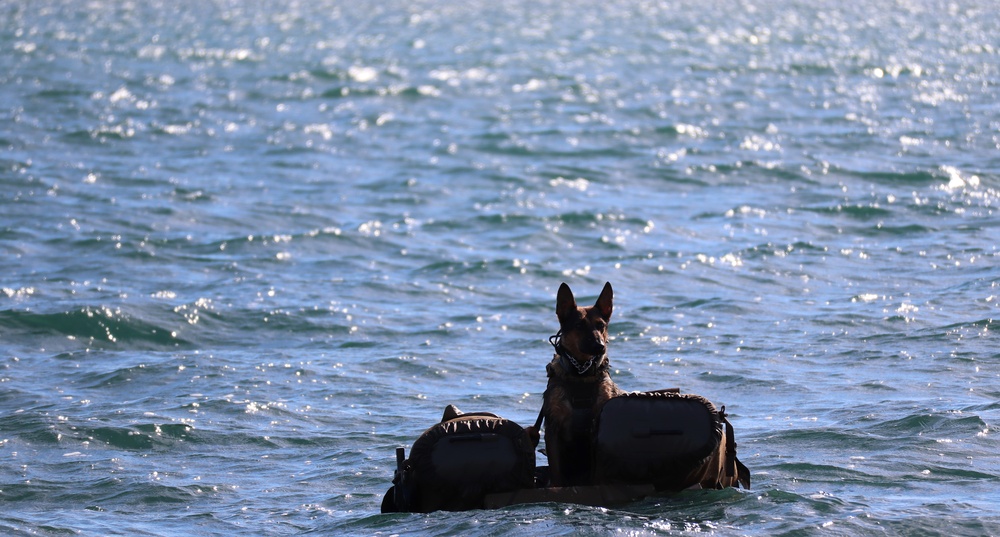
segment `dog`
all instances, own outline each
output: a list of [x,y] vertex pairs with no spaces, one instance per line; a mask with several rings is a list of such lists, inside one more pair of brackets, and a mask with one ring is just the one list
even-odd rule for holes
[[592,477],[591,460],[591,438],[593,421],[608,400],[622,393],[609,375],[608,342],[608,327],[613,308],[613,288],[607,282],[593,307],[579,307],[569,286],[563,282],[557,293],[556,310],[560,328],[558,333],[550,339],[556,353],[547,367],[548,382],[543,397],[543,404],[538,423],[528,429],[529,436],[537,446],[540,426],[544,420],[545,450],[549,464],[549,485],[554,487],[589,485]]

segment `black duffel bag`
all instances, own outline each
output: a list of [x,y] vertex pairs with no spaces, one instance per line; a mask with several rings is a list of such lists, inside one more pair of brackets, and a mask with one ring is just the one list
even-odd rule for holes
[[462,413],[450,404],[446,409],[442,421],[425,431],[414,443],[407,459],[403,448],[397,448],[397,469],[390,489],[383,500],[382,512],[429,512],[439,510],[454,511],[483,508],[486,494],[507,492],[534,487],[535,461],[533,444],[522,427],[516,423],[491,413]]
[[749,471],[736,457],[736,444],[732,427],[726,418],[724,408],[720,411],[708,400],[700,396],[680,393],[676,390],[663,390],[655,392],[628,393],[610,399],[602,408],[595,424],[593,465],[596,484],[653,484],[658,491],[676,491],[692,488],[721,488],[741,485],[749,489]]

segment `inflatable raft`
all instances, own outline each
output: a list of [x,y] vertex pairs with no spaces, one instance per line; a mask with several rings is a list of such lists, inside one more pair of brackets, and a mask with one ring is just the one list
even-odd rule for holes
[[534,445],[524,428],[516,423],[489,412],[463,413],[449,404],[440,422],[426,430],[414,443],[407,458],[404,447],[396,450],[397,465],[392,484],[383,500],[381,512],[424,512],[497,508],[522,503],[555,502],[607,506],[632,502],[653,494],[676,492],[690,488],[750,487],[749,470],[737,459],[735,434],[723,408],[719,410],[705,398],[672,390],[626,394],[610,399],[592,422],[591,449],[592,468],[590,484],[570,487],[549,487],[546,466],[536,466]]

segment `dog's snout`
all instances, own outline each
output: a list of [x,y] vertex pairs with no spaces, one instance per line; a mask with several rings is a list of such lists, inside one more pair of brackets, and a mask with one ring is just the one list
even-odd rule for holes
[[603,333],[595,330],[594,333],[593,343],[595,354],[604,354],[607,348],[607,341]]

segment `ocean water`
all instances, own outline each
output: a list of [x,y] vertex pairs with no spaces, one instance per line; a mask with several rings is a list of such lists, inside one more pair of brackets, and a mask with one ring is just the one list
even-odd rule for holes
[[[997,317],[1000,310],[1000,10],[995,2],[915,0],[858,2],[814,1],[334,1],[0,0],[0,534],[9,535],[1000,535],[1000,356]],[[616,289],[610,354],[615,380],[627,391],[677,387],[727,406],[753,485],[751,490],[696,491],[612,508],[541,504],[463,513],[379,514],[379,505],[393,475],[395,447],[409,447],[449,403],[531,424],[540,408],[558,285],[567,281],[583,303],[594,300],[606,280]]]

